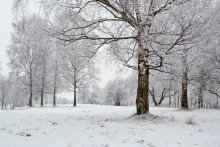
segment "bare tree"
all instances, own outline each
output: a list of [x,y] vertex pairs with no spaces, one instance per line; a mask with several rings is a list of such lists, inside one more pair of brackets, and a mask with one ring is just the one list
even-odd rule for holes
[[0,93],[1,107],[2,110],[6,109],[6,101],[9,101],[8,97],[9,98],[10,83],[8,79],[8,78],[0,76]]
[[61,55],[61,61],[60,63],[61,73],[65,83],[64,85],[68,91],[73,91],[74,95],[73,107],[74,106],[76,106],[76,99],[77,89],[81,87],[86,87],[87,85],[95,80],[96,80],[96,74],[95,65],[91,59],[86,56],[87,50],[89,47],[89,45],[82,41],[83,42],[77,43],[79,44],[73,43],[66,47],[64,47],[60,53]]
[[38,81],[39,77],[39,71],[41,55],[40,54],[39,49],[41,46],[42,42],[44,38],[40,32],[41,32],[42,28],[42,19],[35,15],[32,15],[32,16],[28,18],[24,18],[21,20],[15,23],[13,23],[14,32],[12,34],[12,42],[10,46],[9,47],[8,53],[10,58],[10,62],[13,72],[15,72],[18,78],[17,79],[24,85],[28,87],[29,87],[29,106],[32,107],[33,105],[32,103],[34,87],[36,86],[36,82]]
[[108,103],[112,104],[112,103],[116,106],[121,106],[124,101],[125,103],[127,96],[128,98],[127,92],[128,94],[127,89],[128,91],[125,81],[121,80],[123,79],[115,78],[114,80],[109,82],[106,87],[106,95],[105,93],[106,99],[106,103]]
[[162,91],[162,92],[159,96],[159,101],[157,101],[155,91],[153,86],[152,88],[149,92],[152,97],[153,103],[154,101],[155,106],[157,106],[161,105],[163,101],[165,98],[169,98],[169,106],[171,106],[171,97],[177,94],[175,93],[177,92],[173,92],[171,95],[171,89],[170,88],[166,88],[166,86]]

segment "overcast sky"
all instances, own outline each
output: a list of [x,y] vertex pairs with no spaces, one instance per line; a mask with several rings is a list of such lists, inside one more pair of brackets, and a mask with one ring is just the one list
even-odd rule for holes
[[[13,20],[12,7],[12,0],[0,0],[0,21],[1,19],[0,26],[0,70],[1,68],[0,73],[4,75],[7,75],[9,71],[8,64],[9,61],[6,52],[7,48],[7,44],[8,46],[10,42],[10,34],[12,30],[11,24]],[[120,76],[120,74],[118,72],[117,66],[111,66],[108,64],[106,65],[103,60],[100,62],[99,60],[98,64],[99,62],[98,66],[100,66],[101,72],[99,76],[100,80],[99,82],[101,87],[104,87],[106,84],[108,82],[114,78],[116,76]],[[125,71],[126,73],[130,73],[131,72]],[[125,77],[129,74],[124,74],[127,75],[122,77]]]
[[8,65],[7,67],[8,59],[6,53],[7,45],[9,44],[10,38],[11,26],[13,16],[12,15],[11,8],[12,0],[0,0],[0,21],[1,19],[0,26],[0,55],[1,69],[0,73],[4,74],[2,75],[7,75],[8,71]]

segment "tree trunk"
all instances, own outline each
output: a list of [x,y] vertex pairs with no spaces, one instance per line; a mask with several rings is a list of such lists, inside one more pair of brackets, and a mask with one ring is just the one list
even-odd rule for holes
[[[42,80],[43,84],[42,82],[41,96],[41,106],[45,105],[44,104],[43,102],[44,100],[44,80]],[[44,79],[44,78],[43,77],[43,79]]]
[[148,113],[149,111],[149,102],[148,98],[149,84],[149,67],[147,63],[147,58],[144,53],[143,51],[140,51],[138,55],[138,83],[137,94],[136,103],[137,113],[138,115]]
[[188,109],[188,95],[187,97],[188,93],[188,75],[187,60],[187,49],[184,49],[183,51],[183,55],[182,59],[183,57],[182,64],[183,68],[182,75],[182,90],[181,101],[181,105],[182,109]]
[[56,60],[55,67],[54,80],[54,84],[53,97],[53,106],[56,106],[56,99],[57,85],[57,74],[58,70],[57,72],[58,68],[57,70],[58,66],[57,68],[58,65]]
[[135,10],[134,8],[134,10],[136,14],[138,27],[137,29],[138,31],[138,35],[137,39],[138,45],[138,82],[137,93],[136,102],[137,114],[139,115],[149,113],[149,99],[148,95],[149,89],[149,72],[150,68],[149,63],[149,54],[148,45],[147,47],[148,41],[147,43],[150,28],[151,28],[154,17],[154,16],[150,14],[153,14],[153,11],[154,13],[156,8],[156,4],[153,0],[151,3],[149,7],[149,10],[146,19],[145,17],[143,21],[143,17],[140,12],[139,5],[138,1],[134,1]]
[[177,107],[179,107],[180,101],[180,95],[178,90],[178,98],[177,103]]
[[201,85],[199,88],[198,104],[198,108],[203,108],[203,90]]
[[171,99],[171,93],[169,89],[169,107],[171,107],[171,102],[172,104]]
[[177,108],[177,105],[176,100],[177,102],[176,98],[176,96],[174,100],[175,100],[175,108]]
[[[76,80],[76,76],[74,76],[74,96],[73,107],[76,107],[76,85],[77,87]],[[75,73],[76,73],[76,72],[75,71]]]
[[32,103],[33,91],[32,93],[33,88],[33,84],[32,81],[33,83],[32,78],[32,69],[30,65],[30,88],[29,86],[30,90],[29,102],[29,106],[32,107],[33,106]]
[[153,100],[155,106],[158,106],[158,104],[155,97],[154,87],[152,87],[152,90],[149,90],[150,95],[152,96],[152,100]]
[[205,78],[204,78],[206,74],[204,70],[205,69],[201,69],[200,73],[198,74],[200,74],[199,81],[199,85],[200,83],[199,88],[198,103],[198,108],[203,108],[203,90],[205,87]]
[[42,79],[42,83],[41,96],[41,106],[45,105],[44,104],[44,94],[45,84],[45,80],[46,76],[45,78],[46,74],[46,57],[45,53],[43,53],[44,59],[42,60],[44,60],[43,64],[43,68]]
[[182,80],[182,90],[181,103],[181,107],[184,109],[188,109],[188,95],[187,97],[188,90],[187,75],[186,71],[183,75]]
[[4,110],[4,106],[5,96],[3,94],[2,99],[1,109]]
[[53,96],[53,106],[56,106],[56,87],[54,85]]
[[29,106],[32,107],[33,106],[32,103],[32,94],[33,96],[32,89],[32,82],[30,85],[30,93],[29,102]]

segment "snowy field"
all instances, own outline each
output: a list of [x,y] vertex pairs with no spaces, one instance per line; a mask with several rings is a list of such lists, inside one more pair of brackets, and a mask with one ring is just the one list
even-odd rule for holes
[[220,111],[214,110],[205,110],[179,111],[175,109],[163,108],[150,108],[150,112],[155,115],[146,117],[140,116],[135,116],[135,107],[123,107],[88,105],[79,105],[77,108],[67,107],[58,107],[54,108],[50,107],[38,108],[28,108],[20,110],[16,110],[0,111],[0,147],[220,147]]

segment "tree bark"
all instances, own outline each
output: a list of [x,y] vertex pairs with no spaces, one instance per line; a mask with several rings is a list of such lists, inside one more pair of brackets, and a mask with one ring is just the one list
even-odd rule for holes
[[138,55],[138,83],[137,94],[136,103],[137,113],[138,115],[148,113],[149,111],[149,102],[148,98],[149,84],[149,67],[147,63],[147,58],[143,52],[141,50]]

